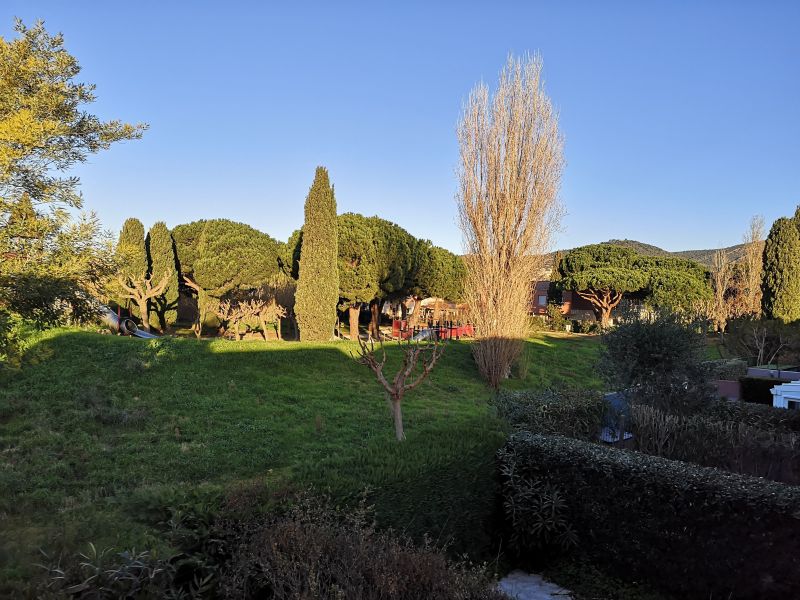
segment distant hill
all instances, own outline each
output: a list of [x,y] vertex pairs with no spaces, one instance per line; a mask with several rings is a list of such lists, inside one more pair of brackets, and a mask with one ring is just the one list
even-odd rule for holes
[[[623,240],[613,239],[601,243],[606,244],[622,246],[631,248],[640,254],[647,256],[671,256],[693,260],[708,267],[712,265],[713,257],[717,249],[686,250],[684,251],[670,252],[653,245],[634,240]],[[739,244],[727,248],[723,248],[728,254],[731,261],[736,262],[743,258],[745,246],[744,244]],[[563,250],[559,252],[566,252],[569,250]]]
[[[713,257],[718,249],[685,250],[685,251],[670,252],[656,246],[633,240],[610,240],[602,243],[624,246],[632,248],[639,253],[648,256],[673,256],[681,258],[693,260],[707,266],[712,266]],[[742,259],[744,255],[745,246],[744,243],[721,249],[726,251],[731,261],[736,262]]]

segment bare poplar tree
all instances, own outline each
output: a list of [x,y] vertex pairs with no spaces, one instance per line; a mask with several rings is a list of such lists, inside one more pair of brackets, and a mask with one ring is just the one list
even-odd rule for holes
[[729,289],[732,278],[732,265],[729,257],[727,251],[719,248],[714,254],[712,261],[711,276],[713,291],[713,297],[710,315],[717,331],[723,332],[727,323],[731,310],[726,295]]
[[498,387],[522,349],[522,342],[528,331],[528,313],[531,289],[561,218],[562,212],[558,197],[563,166],[563,138],[558,129],[558,115],[543,87],[541,58],[537,55],[516,59],[510,55],[500,74],[498,87],[492,95],[483,82],[473,89],[464,107],[457,131],[460,150],[459,187],[457,199],[466,255],[465,294],[479,339],[473,346],[473,353],[480,372],[494,388]]
[[764,216],[756,215],[751,218],[748,230],[743,237],[745,251],[742,260],[743,279],[742,292],[744,303],[744,309],[748,314],[759,315],[761,311],[761,285],[763,266],[763,254],[765,234]]

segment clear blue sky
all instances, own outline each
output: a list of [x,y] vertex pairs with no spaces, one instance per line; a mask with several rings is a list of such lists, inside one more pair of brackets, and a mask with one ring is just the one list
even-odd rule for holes
[[11,36],[12,18],[44,19],[49,30],[64,32],[67,47],[83,65],[82,79],[97,84],[98,101],[92,109],[102,117],[148,122],[151,127],[142,140],[116,146],[79,167],[86,207],[97,211],[106,227],[117,231],[126,216],[138,216],[148,225],[163,219],[170,226],[200,218],[226,217],[248,223],[282,240],[302,224],[303,202],[317,164],[327,165],[335,185],[339,210],[377,214],[452,250],[461,249],[454,199],[457,150],[454,129],[463,99],[480,79],[492,83],[509,52],[539,51],[543,55],[548,91],[560,111],[567,159],[562,195],[568,213],[557,245],[567,247],[614,238],[638,239],[673,251],[738,244],[751,214],[763,213],[768,223],[800,205],[800,2],[361,2],[292,3],[236,2],[40,2],[5,0],[0,8],[0,35]]

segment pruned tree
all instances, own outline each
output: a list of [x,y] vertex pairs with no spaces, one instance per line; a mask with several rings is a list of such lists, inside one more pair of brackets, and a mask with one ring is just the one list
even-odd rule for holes
[[339,240],[338,251],[339,289],[339,304],[348,314],[350,340],[359,339],[359,317],[362,306],[372,301],[379,293],[379,280],[374,231],[366,217],[352,213],[346,213],[338,216]]
[[276,280],[280,274],[279,255],[280,248],[278,242],[269,236],[245,224],[224,219],[206,220],[176,226],[172,231],[181,271],[180,276],[182,283],[197,296],[197,310],[193,327],[196,335],[200,337],[207,317],[215,313],[220,300],[233,292],[252,290]]
[[648,283],[649,276],[639,263],[640,256],[631,248],[609,244],[596,244],[577,248],[566,253],[559,264],[558,271],[560,278],[560,286],[564,289],[571,290],[579,296],[589,301],[598,320],[604,328],[608,327],[613,309],[619,305],[625,294],[644,290]]
[[745,249],[741,264],[742,283],[741,287],[742,307],[744,314],[750,314],[754,316],[759,316],[761,312],[761,300],[762,294],[761,285],[763,270],[763,259],[765,232],[764,218],[760,214],[751,218],[748,229],[743,238]]
[[156,282],[151,276],[146,274],[138,277],[131,275],[119,275],[117,280],[122,292],[122,297],[132,299],[137,305],[142,323],[142,328],[146,331],[150,331],[150,325],[148,313],[148,301],[164,293],[169,283],[173,271],[165,271],[160,280]]
[[123,224],[116,250],[116,256],[118,265],[117,282],[119,298],[132,300],[138,310],[138,315],[142,323],[142,328],[146,331],[150,331],[149,314],[149,304],[152,299],[164,293],[174,272],[169,266],[164,266],[160,272],[153,271],[148,257],[144,234],[144,227],[138,219],[129,218]]
[[156,316],[159,328],[162,332],[166,331],[174,325],[177,318],[177,308],[179,293],[179,275],[174,241],[169,230],[164,222],[159,221],[153,225],[149,231],[145,241],[150,271],[154,273],[161,273],[169,271],[171,273],[167,285],[162,293],[152,298],[150,304],[150,312]]
[[466,257],[465,297],[475,324],[478,340],[473,346],[473,353],[480,372],[492,387],[498,387],[522,349],[521,340],[528,332],[528,310],[530,289],[559,224],[562,212],[558,197],[563,166],[563,139],[558,126],[558,115],[543,87],[541,58],[537,56],[516,59],[510,56],[500,75],[497,89],[491,95],[487,86],[481,83],[472,91],[463,110],[457,129],[460,154],[458,201],[460,226],[463,234]]
[[374,341],[367,342],[359,338],[356,360],[370,369],[385,391],[391,407],[395,429],[395,433],[397,441],[403,441],[405,437],[402,413],[402,402],[405,394],[419,386],[430,374],[444,351],[444,346],[436,342],[428,342],[398,341],[398,346],[402,353],[402,365],[390,381],[384,371],[387,361],[387,356],[383,343],[379,342],[382,355],[380,359],[376,356]]

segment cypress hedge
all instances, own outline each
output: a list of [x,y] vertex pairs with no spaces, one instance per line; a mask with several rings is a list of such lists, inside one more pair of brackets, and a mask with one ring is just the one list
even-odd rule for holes
[[[513,435],[498,455],[502,477],[503,497],[517,501],[515,510],[523,510],[515,486],[535,486],[557,492],[566,503],[564,511],[570,533],[577,536],[577,545],[601,566],[628,579],[643,580],[683,598],[800,598],[800,488],[750,477],[561,437],[524,432]],[[534,542],[526,549],[531,553],[542,552]],[[532,538],[517,533],[517,540]]]

